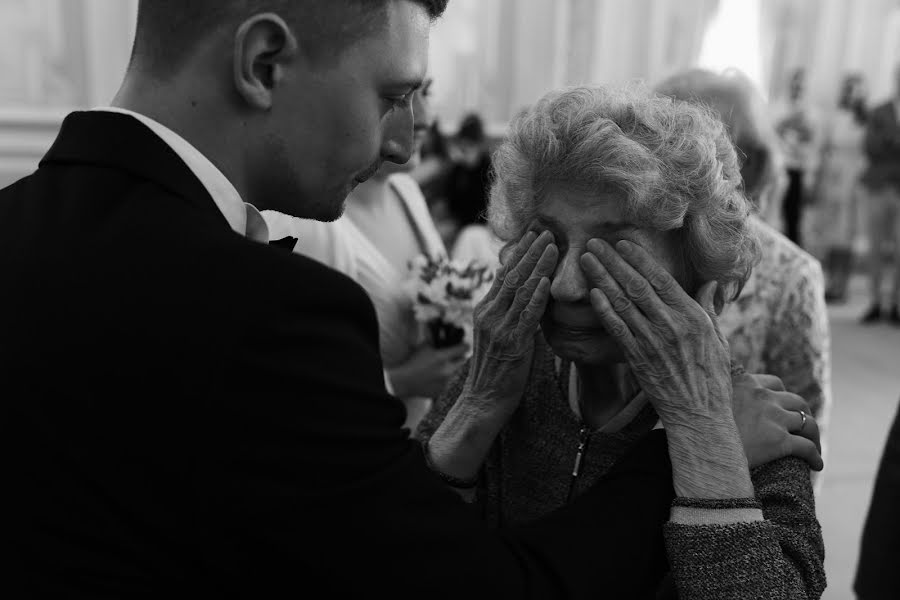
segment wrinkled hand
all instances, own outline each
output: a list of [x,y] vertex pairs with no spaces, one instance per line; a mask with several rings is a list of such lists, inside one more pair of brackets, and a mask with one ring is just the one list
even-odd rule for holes
[[716,325],[714,309],[715,281],[702,286],[695,301],[680,286],[672,276],[638,245],[624,240],[617,243],[615,250],[603,240],[588,241],[588,252],[581,257],[581,264],[591,286],[590,298],[593,309],[607,331],[621,347],[636,379],[665,426],[673,472],[673,485],[679,497],[720,499],[753,497],[753,490],[746,458],[732,412],[732,387],[728,344]]
[[394,368],[389,370],[389,377],[395,393],[398,397],[410,397],[414,396],[436,398],[441,393],[451,377],[465,362],[469,349],[468,344],[461,344],[448,348],[436,349],[430,345],[426,344],[417,349],[405,362]]
[[588,242],[589,253],[582,256],[581,264],[593,288],[590,294],[592,306],[606,329],[621,346],[638,382],[655,407],[666,428],[690,424],[697,418],[731,413],[730,351],[711,314],[715,283],[703,287],[698,295],[699,304],[684,291],[673,277],[642,248],[628,240],[617,243],[618,252],[601,239]]
[[[819,429],[807,403],[802,397],[785,391],[782,381],[777,376],[741,373],[733,378],[733,413],[749,464],[751,468],[791,455],[805,460],[813,470],[820,471],[824,467],[819,439]],[[803,420],[800,411],[806,414],[806,423],[802,426]]]
[[476,399],[484,408],[502,419],[508,418],[515,410],[524,392],[530,372],[534,348],[534,339],[549,298],[550,280],[558,260],[558,251],[549,232],[545,231],[539,235],[529,231],[516,246],[512,254],[497,272],[491,288],[476,308],[474,316],[473,353],[463,395]]

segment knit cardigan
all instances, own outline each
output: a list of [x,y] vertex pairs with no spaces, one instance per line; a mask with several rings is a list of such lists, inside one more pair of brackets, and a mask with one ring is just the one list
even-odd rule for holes
[[[721,501],[675,498],[664,535],[669,566],[680,600],[818,599],[825,587],[823,538],[816,516],[808,466],[801,460],[790,456],[751,470],[756,498]],[[536,347],[532,372],[520,406],[494,443],[479,477],[478,499],[486,519],[496,526],[528,522],[559,508],[605,477],[620,458],[652,430],[659,418],[647,403],[626,426],[616,433],[589,433],[568,406],[568,360],[557,372],[556,359],[548,345],[541,338]],[[468,362],[456,375],[420,425],[416,435],[424,441],[431,437],[459,396],[468,372]],[[573,477],[573,468],[580,443],[582,447],[579,476]],[[761,508],[762,520],[743,520],[742,515],[758,515]]]

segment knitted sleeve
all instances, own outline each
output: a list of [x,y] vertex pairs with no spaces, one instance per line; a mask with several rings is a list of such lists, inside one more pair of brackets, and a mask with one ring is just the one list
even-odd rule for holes
[[[673,504],[672,518],[665,528],[666,545],[680,600],[773,600],[819,599],[825,589],[824,546],[820,527],[816,518],[808,465],[798,458],[788,457],[756,468],[751,473],[756,494],[756,500],[713,501],[678,498]],[[753,518],[761,508],[763,519]]]
[[434,399],[432,407],[419,424],[414,434],[416,438],[423,442],[429,440],[440,425],[456,402],[462,392],[469,371],[471,358],[460,367],[447,384],[439,397]]

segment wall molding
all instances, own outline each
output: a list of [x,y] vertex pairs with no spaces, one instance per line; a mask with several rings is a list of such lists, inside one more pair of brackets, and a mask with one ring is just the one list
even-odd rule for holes
[[63,119],[69,111],[64,109],[1,108],[0,113],[0,187],[3,187],[30,173],[37,168],[39,162],[54,141]]

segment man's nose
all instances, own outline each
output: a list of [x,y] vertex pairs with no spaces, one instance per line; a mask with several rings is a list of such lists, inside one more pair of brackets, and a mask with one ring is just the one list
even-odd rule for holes
[[559,261],[551,286],[551,296],[555,301],[572,303],[588,301],[588,284],[580,263],[580,257],[584,250],[573,249],[568,250]]
[[387,117],[381,151],[381,155],[384,160],[400,164],[408,162],[412,154],[414,142],[413,137],[413,124],[414,118],[412,108],[408,107],[402,110],[398,110]]

